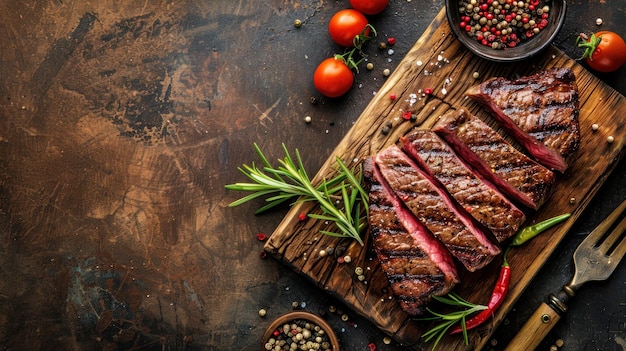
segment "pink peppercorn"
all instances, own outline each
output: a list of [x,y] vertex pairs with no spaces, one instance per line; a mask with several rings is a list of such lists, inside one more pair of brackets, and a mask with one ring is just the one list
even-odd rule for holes
[[390,37],[387,39],[387,43],[390,45],[394,45],[396,43],[396,39],[394,37]]
[[389,100],[395,100],[396,99],[396,95],[394,94],[390,94],[389,98],[391,99]]
[[433,93],[433,89],[431,88],[424,88],[423,90],[424,94],[429,95],[431,95]]

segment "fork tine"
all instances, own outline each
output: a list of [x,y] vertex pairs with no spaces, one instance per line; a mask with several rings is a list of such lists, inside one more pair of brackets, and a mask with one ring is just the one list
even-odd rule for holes
[[[608,237],[600,244],[598,248],[601,253],[606,255],[610,249],[624,233],[626,229],[626,215],[617,227],[615,227]],[[625,247],[626,240],[622,240],[621,245]],[[619,246],[612,250],[614,254],[617,250]]]
[[622,241],[617,245],[611,254],[610,259],[613,262],[618,262],[614,264],[618,264],[621,259],[623,258],[626,253],[626,237],[624,237]]
[[602,221],[583,241],[580,245],[580,247],[589,246],[595,246],[601,240],[603,236],[618,219],[626,208],[626,199],[621,204]]

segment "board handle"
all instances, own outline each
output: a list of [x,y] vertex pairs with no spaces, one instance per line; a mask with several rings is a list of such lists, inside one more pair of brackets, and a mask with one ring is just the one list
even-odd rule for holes
[[554,300],[558,301],[554,295],[550,295],[549,302],[542,303],[535,311],[516,335],[507,346],[505,351],[533,351],[560,319],[562,313],[566,312],[567,308],[564,304],[553,306]]

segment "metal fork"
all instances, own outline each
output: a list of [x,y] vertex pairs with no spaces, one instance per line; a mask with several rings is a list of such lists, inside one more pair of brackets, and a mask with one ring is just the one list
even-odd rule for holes
[[[534,350],[552,328],[567,311],[566,303],[584,283],[591,281],[601,281],[607,279],[613,272],[626,253],[626,217],[624,213],[626,209],[626,199],[618,207],[595,228],[583,241],[574,252],[573,257],[575,268],[575,273],[569,284],[565,285],[557,295],[550,294],[545,302],[541,304],[508,345],[505,351]],[[614,227],[610,234],[606,235],[618,220],[620,223]]]

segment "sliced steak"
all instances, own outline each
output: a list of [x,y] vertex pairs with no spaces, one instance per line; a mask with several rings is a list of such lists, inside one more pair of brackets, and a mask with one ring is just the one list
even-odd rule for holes
[[383,270],[390,283],[392,291],[398,300],[403,310],[409,314],[416,315],[423,313],[424,306],[430,301],[433,295],[444,295],[451,291],[459,281],[452,257],[445,247],[422,226],[396,196],[375,167],[370,157],[364,163],[364,173],[369,193],[369,216],[370,232],[373,238],[373,247],[381,264]]
[[490,183],[477,173],[473,172],[435,132],[423,130],[417,130],[401,138],[402,147],[405,151],[419,166],[442,184],[456,201],[473,217],[493,233],[500,243],[515,234],[525,220],[525,214],[513,204]]
[[503,139],[500,135],[483,121],[464,110],[450,110],[433,126],[433,130],[441,136],[471,167],[513,200],[532,209],[538,209],[551,194],[555,180],[555,174],[520,152]]
[[568,166],[566,160],[571,155],[580,147],[580,134],[578,117],[579,113],[579,96],[575,76],[570,68],[557,68],[543,71],[513,80],[508,80],[504,78],[493,78],[470,88],[466,92],[469,97],[477,101],[487,108],[506,130],[518,140],[538,162],[551,169],[564,172]]
[[374,160],[382,175],[393,190],[423,225],[442,242],[452,254],[456,258],[471,272],[486,266],[500,251],[499,247],[473,222],[470,216],[456,205],[448,196],[445,190],[436,184],[431,177],[422,170],[398,147],[394,145],[377,153]]

